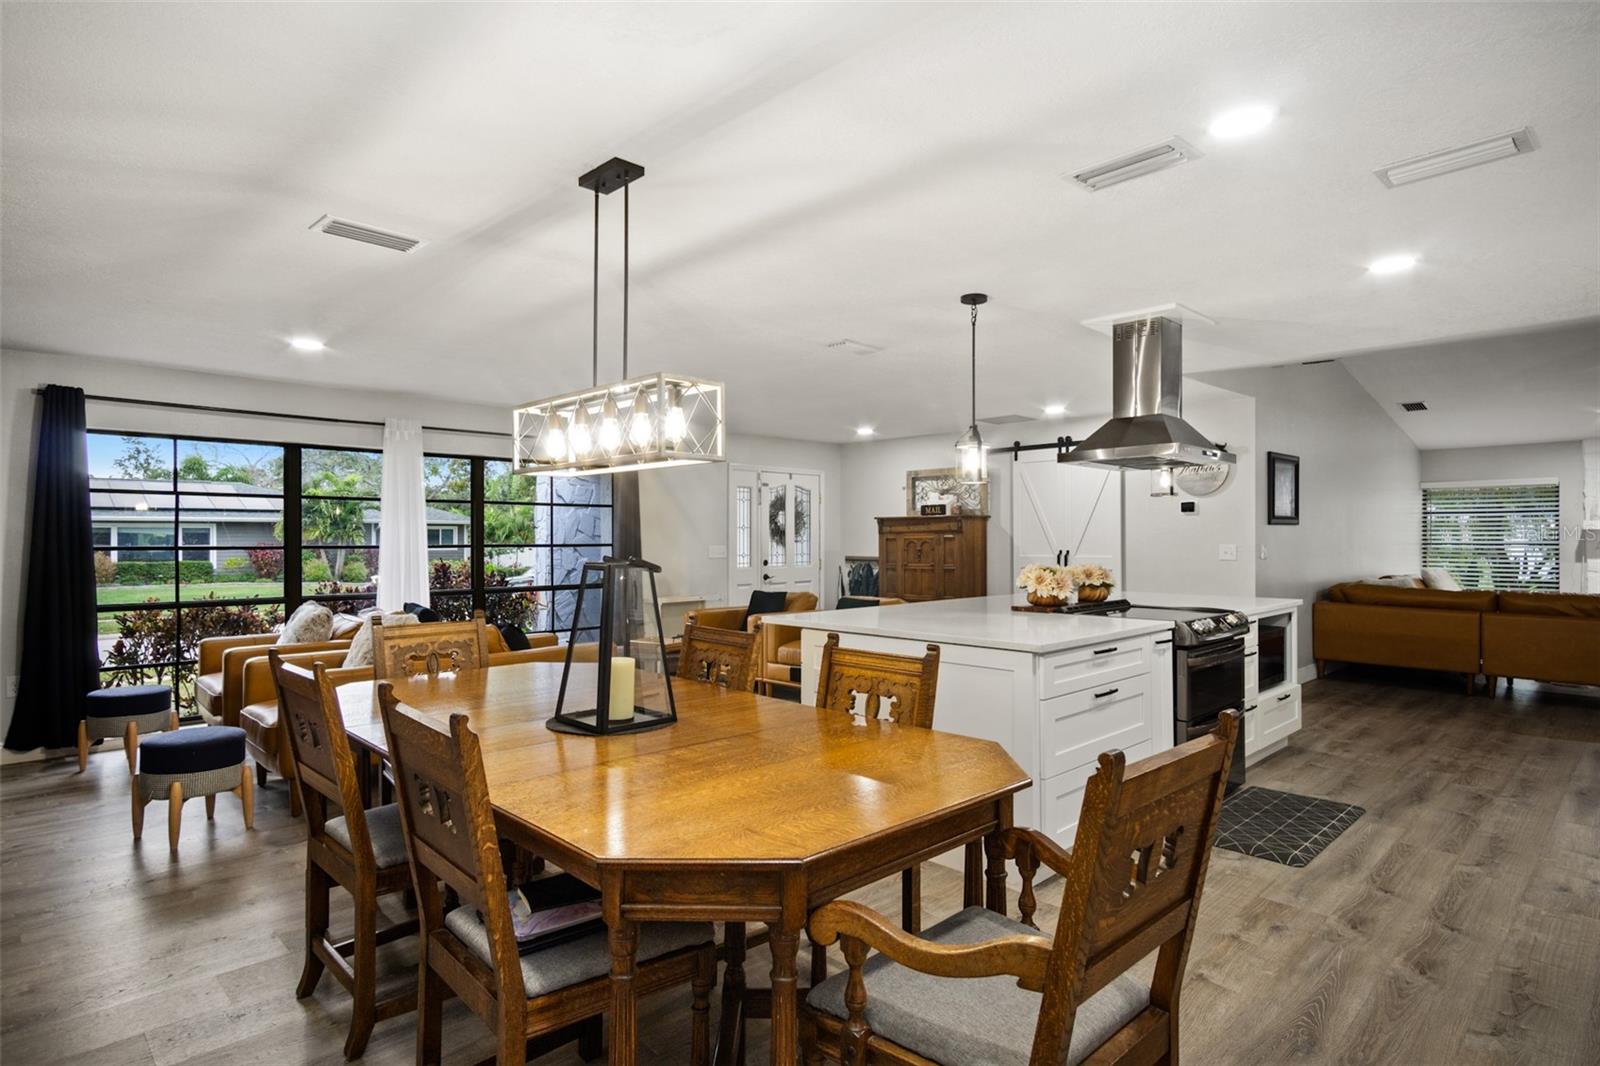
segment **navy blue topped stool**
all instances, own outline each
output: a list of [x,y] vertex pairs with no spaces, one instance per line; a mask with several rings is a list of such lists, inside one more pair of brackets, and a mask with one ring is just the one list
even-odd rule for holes
[[104,688],[88,693],[85,703],[86,717],[80,720],[77,737],[79,772],[85,772],[90,740],[123,738],[131,775],[136,772],[136,758],[139,734],[178,730],[178,717],[172,706],[172,690],[166,685],[142,685]]
[[141,743],[139,771],[133,780],[133,834],[136,842],[142,837],[144,807],[152,800],[165,797],[169,804],[169,846],[177,851],[183,800],[205,795],[208,821],[214,818],[216,794],[228,791],[240,797],[246,829],[253,828],[253,782],[246,759],[244,730],[234,727],[212,726],[151,736]]

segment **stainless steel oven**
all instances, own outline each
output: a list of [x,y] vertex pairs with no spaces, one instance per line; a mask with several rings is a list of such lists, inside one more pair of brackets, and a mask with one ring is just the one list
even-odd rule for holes
[[[1174,741],[1180,743],[1216,731],[1221,710],[1230,709],[1242,712],[1244,701],[1245,642],[1242,637],[1187,647],[1175,647]],[[1244,732],[1242,721],[1236,738],[1227,791],[1231,793],[1244,784],[1245,775]]]

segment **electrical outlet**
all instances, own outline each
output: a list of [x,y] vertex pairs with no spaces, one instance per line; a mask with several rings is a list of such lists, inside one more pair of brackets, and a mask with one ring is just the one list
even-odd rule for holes
[[11,699],[15,699],[19,689],[19,676],[11,676],[6,679],[6,698]]
[[1265,545],[1260,545],[1258,551],[1258,556],[1260,560],[1266,560],[1268,557],[1268,552]]
[[1238,556],[1237,549],[1237,544],[1219,544],[1218,551],[1218,559],[1221,561],[1237,561]]
[[713,559],[725,559],[727,556],[727,549],[726,545],[708,545],[708,558]]

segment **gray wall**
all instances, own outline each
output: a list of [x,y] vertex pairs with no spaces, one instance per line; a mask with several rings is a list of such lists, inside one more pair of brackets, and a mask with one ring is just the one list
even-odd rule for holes
[[1538,478],[1558,480],[1560,486],[1561,548],[1560,588],[1564,592],[1583,592],[1584,540],[1582,536],[1584,465],[1581,440],[1565,442],[1422,451],[1421,456],[1421,482],[1448,482]]
[[[1418,450],[1400,428],[1340,363],[1297,365],[1196,375],[1203,381],[1255,397],[1257,463],[1259,471],[1255,503],[1258,551],[1256,594],[1300,598],[1309,605],[1301,611],[1300,666],[1312,662],[1311,603],[1330,583],[1386,573],[1416,573],[1420,565],[1420,463]],[[1269,450],[1300,456],[1301,514],[1298,526],[1267,525],[1265,455]]]

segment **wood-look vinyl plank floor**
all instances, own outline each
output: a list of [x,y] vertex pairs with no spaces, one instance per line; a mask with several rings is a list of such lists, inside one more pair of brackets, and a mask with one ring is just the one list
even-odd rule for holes
[[[1340,674],[1304,688],[1304,728],[1283,752],[1249,769],[1249,782],[1362,805],[1368,812],[1308,867],[1298,870],[1220,850],[1214,853],[1181,1009],[1183,1055],[1195,1063],[1458,1064],[1595,1064],[1600,1055],[1600,694],[1518,683],[1511,698],[1466,697],[1451,678],[1376,672]],[[222,796],[212,824],[198,803],[186,805],[180,854],[168,858],[162,805],[152,805],[142,846],[131,843],[126,764],[118,747],[108,747],[80,777],[71,759],[0,770],[0,1055],[7,1063],[154,1066],[341,1062],[350,1001],[330,977],[304,1002],[292,994],[301,967],[303,827],[290,817],[281,781],[257,793],[257,830],[244,832],[236,800]],[[671,1066],[688,1061],[688,994],[673,990],[640,1004],[640,1062]],[[474,1064],[493,1053],[488,1032],[457,1002],[445,1008],[445,1061]],[[414,1062],[413,1018],[379,1024],[363,1061],[380,1066]],[[932,863],[924,871],[928,922],[959,908],[960,875]],[[401,942],[380,951],[386,982],[414,981],[415,950]],[[863,891],[858,897],[892,915],[898,906],[898,880]],[[1059,910],[1059,884],[1041,888],[1038,920],[1052,930]],[[767,1061],[767,1024],[751,1023],[751,1063]],[[764,985],[769,958],[758,948],[747,966],[749,982]],[[581,1062],[571,1047],[537,1060],[555,1066]],[[348,902],[335,893],[335,930],[350,922]]]

